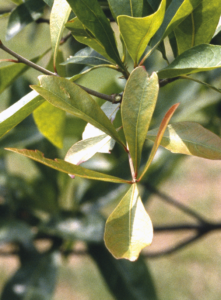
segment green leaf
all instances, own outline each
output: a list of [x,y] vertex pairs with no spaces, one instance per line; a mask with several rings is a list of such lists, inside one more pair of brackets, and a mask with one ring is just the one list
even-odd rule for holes
[[163,69],[158,72],[159,78],[171,78],[176,77],[182,75],[191,74],[204,71],[209,71],[221,67],[221,62],[220,58],[221,52],[221,46],[213,45],[203,44],[194,47],[184,52],[175,59],[170,65]]
[[80,166],[74,165],[72,164],[59,159],[54,160],[45,158],[41,152],[37,150],[33,151],[33,150],[20,149],[12,148],[7,148],[5,149],[22,155],[30,158],[34,160],[50,167],[56,170],[69,174],[89,179],[119,183],[128,183],[128,181],[112,176],[101,173],[84,168]]
[[115,19],[120,15],[125,15],[135,17],[142,17],[143,9],[143,0],[125,0],[127,1],[121,0],[108,0],[108,3],[110,7],[112,14],[115,18]]
[[188,15],[190,15],[193,10],[200,4],[202,0],[172,0],[167,10],[166,11],[164,20],[161,26],[153,38],[151,42],[151,50],[149,51],[149,55],[151,53],[164,37],[168,36]]
[[166,0],[163,0],[160,5],[158,11],[151,15],[143,18],[137,18],[126,16],[119,16],[118,19],[119,28],[123,39],[125,43],[129,53],[131,57],[137,66],[139,60],[144,52],[150,40],[157,31],[162,23],[164,17],[166,5]]
[[91,212],[85,215],[78,213],[78,214],[70,212],[63,212],[53,216],[46,222],[40,227],[41,231],[47,234],[60,237],[63,239],[78,240],[82,240],[88,242],[101,242],[103,239],[104,226],[105,222],[103,217],[101,215]]
[[124,93],[121,108],[122,121],[125,137],[129,147],[129,151],[133,162],[136,174],[139,167],[143,145],[146,138],[146,136],[155,107],[158,95],[159,87],[157,73],[153,73],[151,77],[149,78],[147,73],[143,67],[137,67],[131,74],[127,82]]
[[43,0],[48,6],[52,7],[53,3],[54,3],[54,0]]
[[111,57],[113,61],[115,61],[120,67],[124,67],[119,56],[113,31],[108,20],[105,15],[100,6],[97,0],[68,0],[68,2],[80,21],[94,36],[101,44],[104,48],[109,57]]
[[[178,153],[197,156],[208,159],[219,160],[221,159],[221,138],[216,135],[210,131],[201,126],[200,124],[192,122],[181,122],[177,123],[173,123],[167,126],[166,130],[160,144],[162,146],[174,153]],[[147,135],[147,138],[153,141],[155,140],[157,132],[157,129],[150,130]]]
[[146,261],[140,256],[137,261],[133,262],[126,260],[116,260],[107,250],[103,244],[94,244],[88,244],[88,250],[90,255],[96,263],[101,273],[113,295],[115,300],[120,300],[124,299],[131,300],[156,300],[158,299],[151,274],[147,265]]
[[31,114],[34,109],[35,109],[45,101],[45,100],[34,91],[32,91],[18,101],[14,104],[2,112],[0,114],[0,137],[1,137],[13,128],[23,120],[29,115]]
[[69,5],[66,0],[54,0],[53,6],[51,11],[50,20],[50,30],[51,42],[53,54],[53,62],[54,70],[56,70],[56,62],[57,54],[59,47],[59,45],[65,26],[64,26],[67,21],[71,11],[71,9]]
[[202,0],[201,4],[197,6],[189,16],[177,27],[176,27],[174,31],[176,38],[178,50],[178,55],[192,47],[202,44],[210,42],[213,36],[220,18],[221,10],[221,2],[216,0],[209,1],[205,0]]
[[151,244],[153,236],[153,230],[152,223],[144,207],[141,199],[139,195],[138,189],[136,184],[132,184],[130,188],[118,205],[108,218],[106,223],[105,230],[104,238],[105,244],[108,249],[114,257],[118,259],[123,258],[133,261],[137,259],[139,255],[141,250],[145,247]]
[[158,8],[161,2],[161,0],[146,0],[152,8],[155,12]]
[[1,220],[0,225],[0,243],[16,243],[14,242],[24,243],[28,241],[28,240],[32,240],[34,236],[31,230],[31,227],[30,227],[25,223],[21,221],[17,220]]
[[95,66],[105,64],[110,64],[110,61],[98,53],[94,50],[89,47],[87,47],[78,51],[74,56],[70,56],[67,60],[66,62],[62,63],[62,65],[66,65],[71,63],[87,65],[91,66]]
[[148,169],[155,155],[163,137],[165,131],[169,122],[175,111],[179,105],[179,102],[178,104],[174,104],[167,112],[164,117],[160,125],[155,141],[148,159],[146,164],[144,168],[138,181],[140,181]]
[[42,86],[32,86],[33,90],[34,89],[49,102],[53,105],[69,113],[90,123],[115,139],[121,144],[123,144],[117,132],[111,122],[98,105],[88,93],[72,82],[66,79],[53,76],[48,76],[44,75],[39,77],[40,85]]
[[50,142],[56,146],[56,147],[61,148],[63,147],[63,142],[65,126],[66,114],[65,112],[52,105],[48,102],[46,101],[37,108],[33,113],[34,119],[39,130]]
[[100,41],[96,39],[94,35],[88,30],[87,30],[86,26],[83,25],[77,17],[76,17],[65,24],[66,28],[68,28],[72,33],[72,34],[77,41],[88,46],[92,48],[97,52],[99,53],[107,59],[113,62],[115,61],[107,54],[107,53],[104,47]]
[[37,20],[37,19],[41,17],[43,13],[43,9],[46,3],[42,0],[37,0],[39,1],[33,0],[28,0],[23,3],[15,8],[11,13],[9,18],[7,30],[6,35],[6,40],[8,40],[12,38],[26,26],[30,23]]

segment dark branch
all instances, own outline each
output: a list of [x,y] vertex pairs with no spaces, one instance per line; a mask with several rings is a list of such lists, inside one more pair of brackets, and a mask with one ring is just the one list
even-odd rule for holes
[[44,23],[50,24],[50,20],[48,19],[40,18],[35,21],[37,24]]
[[160,87],[164,87],[164,86],[177,80],[181,78],[178,77],[174,77],[174,78],[160,79],[159,81],[159,85]]

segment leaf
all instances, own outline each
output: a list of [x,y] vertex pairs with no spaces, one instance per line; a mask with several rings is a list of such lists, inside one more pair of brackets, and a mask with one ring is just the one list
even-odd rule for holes
[[12,38],[26,26],[30,23],[37,20],[37,19],[41,17],[43,13],[43,9],[46,3],[42,0],[37,0],[39,1],[33,0],[28,0],[18,6],[11,12],[8,23],[6,35],[6,40],[8,40]]
[[94,50],[89,47],[87,47],[78,51],[74,56],[70,56],[62,65],[66,65],[71,63],[87,65],[91,66],[95,66],[105,64],[110,64],[110,61],[98,53]]
[[31,86],[35,90],[49,102],[53,105],[69,113],[90,123],[115,139],[121,144],[123,144],[117,132],[111,122],[103,112],[99,106],[88,93],[75,84],[66,79],[53,76],[46,76],[44,75],[39,77],[40,85],[42,86]]
[[163,38],[167,36],[189,15],[190,15],[193,10],[200,4],[202,0],[172,0],[165,14],[164,20],[161,26],[153,38],[151,42],[151,49],[149,50],[149,54],[153,51]]
[[6,284],[3,290],[1,299],[3,300],[14,299],[18,300],[22,299],[31,300],[37,299],[46,300],[51,299],[53,293],[55,288],[57,272],[58,264],[57,253],[44,254],[40,254],[36,251],[32,251],[28,250],[30,251],[25,252],[25,260],[20,267],[12,277]]
[[50,142],[56,146],[56,147],[61,148],[63,147],[63,142],[65,126],[66,117],[66,113],[63,111],[52,105],[48,102],[46,101],[37,108],[33,113],[34,119],[39,130]]
[[104,224],[105,224],[104,219],[101,215],[91,212],[89,214],[85,215],[78,213],[78,214],[70,212],[63,212],[53,216],[46,222],[41,226],[41,232],[51,235],[60,237],[63,239],[76,240],[80,240],[88,242],[100,242],[103,240]]
[[127,82],[123,96],[121,108],[122,121],[125,137],[129,147],[129,151],[133,162],[136,174],[140,164],[141,154],[143,146],[150,123],[155,107],[158,95],[159,87],[157,73],[153,73],[151,77],[149,78],[147,73],[143,67],[137,67],[131,74]]
[[163,119],[160,125],[155,141],[148,159],[146,164],[144,168],[138,181],[140,181],[148,169],[155,155],[160,144],[167,126],[169,122],[175,111],[179,105],[179,103],[178,103],[176,104],[175,104],[168,110]]
[[101,42],[97,40],[93,34],[83,25],[77,17],[76,17],[65,24],[66,28],[70,30],[72,33],[72,34],[77,41],[88,46],[92,48],[97,52],[99,53],[107,59],[113,62],[114,62],[114,60],[110,58]]
[[161,0],[146,0],[152,8],[155,12],[158,8],[161,2]]
[[52,7],[54,0],[43,0],[48,6]]
[[0,114],[0,137],[1,137],[13,128],[23,120],[29,115],[33,112],[32,111],[44,102],[44,99],[40,96],[34,91],[32,91],[18,101],[14,104],[2,112]]
[[151,15],[143,18],[137,18],[126,16],[119,16],[118,19],[119,28],[123,39],[125,43],[129,53],[131,57],[137,66],[139,60],[144,52],[150,40],[158,30],[163,21],[166,5],[166,0],[163,0],[160,5],[158,11]]
[[[200,124],[192,122],[180,122],[178,123],[173,123],[167,126],[166,130],[160,144],[162,146],[174,153],[178,153],[197,156],[199,157],[216,160],[221,160],[221,138],[216,135],[210,131],[201,126]],[[147,133],[147,138],[154,141],[156,137],[157,129],[153,129]]]
[[221,67],[221,62],[220,58],[221,52],[221,46],[213,45],[203,44],[194,47],[184,52],[180,55],[169,65],[165,68],[160,70],[158,73],[159,78],[171,78],[176,77],[182,75],[191,74],[204,71],[209,71]]
[[216,0],[209,1],[205,0],[202,0],[200,5],[198,5],[188,17],[177,27],[176,27],[174,31],[176,38],[178,50],[178,55],[192,47],[202,44],[210,42],[216,29],[220,17],[221,11],[221,2]]
[[105,230],[104,238],[105,244],[108,249],[114,257],[118,259],[123,258],[133,261],[137,259],[139,255],[141,250],[145,247],[151,244],[153,236],[153,230],[152,223],[144,207],[137,188],[137,184],[132,184],[130,188],[118,205],[108,218],[106,223]]
[[33,234],[30,227],[25,223],[21,221],[17,220],[10,220],[10,221],[2,219],[0,223],[0,243],[16,243],[14,242],[24,243],[28,241],[28,240],[32,240],[34,235]]
[[69,5],[66,0],[54,0],[54,1],[51,12],[50,19],[50,30],[51,42],[53,54],[53,62],[54,70],[56,70],[56,62],[57,54],[59,47],[59,45],[65,26],[64,26],[67,21],[71,11],[71,9]]
[[108,0],[108,3],[112,13],[115,19],[120,15],[125,15],[135,17],[142,17],[143,9],[143,0],[129,0],[123,1],[125,0]]
[[147,265],[146,261],[140,256],[137,261],[133,262],[126,260],[117,260],[112,257],[103,244],[94,244],[88,244],[88,250],[90,255],[96,263],[101,273],[114,297],[114,299],[119,300],[125,299],[130,300],[156,300],[158,299],[151,274]]
[[128,183],[128,181],[112,176],[101,173],[84,168],[80,166],[74,165],[70,163],[64,161],[60,159],[53,160],[45,158],[41,152],[37,150],[33,151],[33,150],[20,149],[12,148],[7,148],[5,149],[22,155],[30,158],[34,160],[50,167],[56,170],[69,174],[89,179],[119,183]]
[[68,0],[68,2],[80,21],[94,36],[101,44],[104,48],[109,57],[119,65],[119,66],[124,68],[123,64],[119,56],[113,31],[108,20],[105,15],[101,8],[99,3],[95,0]]

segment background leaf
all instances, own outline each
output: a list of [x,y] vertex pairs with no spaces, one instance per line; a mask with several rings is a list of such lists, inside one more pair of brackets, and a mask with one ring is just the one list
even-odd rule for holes
[[112,13],[115,18],[120,15],[125,15],[135,17],[142,17],[144,1],[142,0],[108,0],[108,3],[110,7]]
[[[216,135],[212,132],[202,127],[200,124],[192,122],[181,122],[177,123],[173,123],[167,126],[166,130],[160,144],[167,149],[174,153],[179,153],[196,156],[209,159],[220,160],[221,158],[221,138]],[[147,133],[147,138],[154,141],[157,133],[157,129],[153,129]]]
[[142,18],[136,18],[125,16],[119,16],[118,19],[119,28],[123,39],[125,43],[129,53],[136,65],[144,52],[150,40],[157,31],[162,23],[164,17],[166,5],[166,0],[163,0],[157,12],[149,16]]
[[[178,52],[180,54],[185,51],[192,47],[202,44],[210,42],[213,36],[220,18],[221,10],[221,2],[214,0],[208,2],[207,0],[202,0],[201,4],[196,7],[193,11],[179,26],[175,28],[174,32],[176,37]],[[206,21],[211,20],[208,22]]]
[[128,81],[127,82],[123,96],[121,108],[122,121],[124,133],[128,144],[129,150],[134,166],[136,174],[139,167],[141,156],[142,149],[155,107],[158,95],[159,86],[158,83],[158,78],[155,72],[149,78],[147,73],[143,67],[139,67],[132,71]]
[[132,184],[130,188],[118,205],[108,218],[106,222],[104,238],[105,244],[108,249],[114,257],[118,259],[123,258],[133,261],[137,259],[139,255],[141,250],[145,247],[151,244],[153,236],[153,230],[152,223],[142,203],[136,184]]
[[33,151],[34,150],[30,150],[22,149],[22,150],[14,148],[7,148],[5,149],[22,155],[28,157],[32,159],[48,166],[59,171],[69,174],[89,179],[119,183],[128,183],[128,181],[112,176],[94,171],[75,165],[72,164],[59,159],[53,160],[45,158],[41,152],[37,150]]
[[220,54],[221,56],[221,46],[203,44],[194,47],[184,52],[179,56],[169,65],[165,68],[159,71],[158,74],[159,78],[171,78],[182,75],[191,74],[204,71],[209,71],[221,67]]

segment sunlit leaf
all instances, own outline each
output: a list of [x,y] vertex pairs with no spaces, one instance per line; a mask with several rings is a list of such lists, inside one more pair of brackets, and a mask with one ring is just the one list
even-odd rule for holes
[[56,63],[57,53],[59,45],[65,27],[64,25],[67,21],[71,11],[71,9],[69,5],[66,0],[54,0],[54,1],[50,16],[50,30],[51,42],[53,54],[53,63],[55,71],[56,69]]
[[16,34],[22,30],[25,26],[41,17],[43,13],[43,9],[46,3],[42,0],[37,0],[39,1],[33,0],[28,0],[16,7],[11,13],[9,18],[6,36],[6,40],[8,40],[15,36]]
[[209,71],[221,67],[221,62],[220,58],[221,52],[221,46],[203,44],[194,47],[184,52],[180,55],[169,65],[165,68],[159,71],[158,74],[159,78],[170,78],[182,75],[195,73],[205,71]]
[[20,149],[12,148],[7,148],[5,149],[22,155],[30,158],[34,160],[50,167],[56,170],[69,174],[89,179],[119,183],[128,183],[128,181],[112,176],[101,173],[84,168],[80,166],[71,164],[60,159],[58,159],[54,160],[45,158],[41,152],[37,150],[33,151],[33,150]]
[[66,79],[53,76],[46,76],[44,75],[39,77],[40,86],[32,86],[33,90],[34,89],[49,102],[53,105],[86,121],[90,123],[115,139],[120,143],[123,144],[117,132],[111,122],[101,109],[98,104],[94,101],[90,95],[78,86]]
[[155,107],[158,95],[159,88],[157,75],[154,72],[150,78],[147,73],[143,67],[137,67],[131,74],[127,82],[123,96],[122,104],[121,109],[122,121],[124,133],[128,144],[131,157],[134,164],[135,172],[136,174],[139,167],[141,156],[143,146],[150,123]]
[[113,31],[110,25],[109,21],[102,10],[100,5],[97,0],[67,0],[74,12],[77,16],[81,22],[87,29],[101,44],[104,48],[109,57],[111,57],[113,61],[115,61],[118,65],[122,67],[123,65],[119,56]]
[[180,54],[185,51],[192,47],[205,43],[209,43],[213,36],[220,18],[221,10],[221,2],[216,0],[209,1],[205,0],[202,0],[201,4],[196,7],[193,11],[179,26],[175,28],[174,32],[176,37],[178,52]]
[[108,0],[109,5],[112,13],[115,18],[120,15],[125,15],[135,17],[142,17],[144,1],[142,0],[132,0],[128,1],[116,0]]
[[91,66],[95,66],[103,64],[110,64],[110,61],[108,60],[104,57],[91,48],[89,46],[78,51],[74,56],[70,56],[67,60],[66,62],[62,63],[62,65],[66,65],[71,63],[87,65]]
[[0,114],[0,137],[1,137],[13,128],[33,112],[34,108],[35,109],[45,101],[45,100],[34,91],[32,91],[18,101],[14,104],[2,112]]
[[125,43],[129,53],[136,65],[141,57],[147,46],[150,40],[159,28],[163,21],[166,5],[166,0],[163,0],[157,12],[149,16],[142,18],[137,18],[126,16],[119,16],[118,18],[119,28],[123,39]]
[[151,244],[153,236],[153,230],[152,223],[144,207],[137,188],[137,184],[132,184],[132,185],[113,212],[108,218],[106,224],[104,237],[105,243],[108,249],[112,254],[116,258],[124,258],[133,261],[137,259],[139,255],[141,250],[145,247]]
[[155,141],[148,159],[146,164],[140,176],[139,181],[140,181],[148,169],[156,153],[162,139],[165,131],[169,122],[175,111],[179,105],[179,102],[178,104],[174,104],[167,112],[164,117],[160,125]]
[[[173,123],[168,125],[165,132],[160,144],[162,146],[174,153],[178,153],[197,156],[204,158],[217,160],[221,160],[221,138],[210,131],[201,126],[200,124],[192,122],[180,122],[178,123]],[[147,138],[154,141],[156,137],[158,128],[152,130],[147,133]]]

